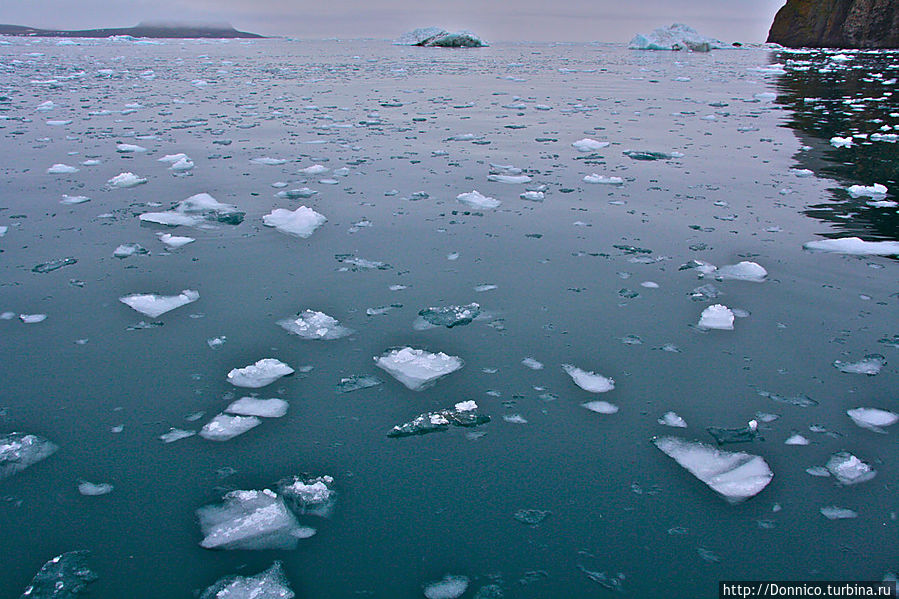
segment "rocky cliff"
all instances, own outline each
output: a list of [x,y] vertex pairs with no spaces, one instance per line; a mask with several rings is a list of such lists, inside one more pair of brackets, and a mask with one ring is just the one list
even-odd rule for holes
[[878,48],[899,48],[899,0],[787,0],[787,4],[779,10],[770,29],[767,41],[790,47]]

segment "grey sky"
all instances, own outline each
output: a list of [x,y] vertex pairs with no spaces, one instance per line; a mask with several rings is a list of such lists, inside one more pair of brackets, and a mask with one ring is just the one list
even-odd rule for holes
[[348,0],[317,1],[305,0],[0,0],[0,22],[49,28],[74,29],[133,25],[142,20],[190,22],[229,22],[237,28],[267,35],[285,35],[305,38],[350,37],[392,38],[415,27],[437,25],[450,29],[470,29],[487,40],[582,41],[625,42],[636,32],[646,32],[660,25],[682,22],[695,27],[700,33],[727,41],[763,42],[775,13],[785,0],[566,0],[560,2],[541,0],[382,0],[378,1]]

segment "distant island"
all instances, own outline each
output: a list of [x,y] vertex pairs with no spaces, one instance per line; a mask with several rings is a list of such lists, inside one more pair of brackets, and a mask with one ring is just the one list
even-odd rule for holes
[[135,27],[79,30],[53,30],[14,25],[0,24],[0,35],[11,36],[73,38],[105,38],[115,36],[129,36],[137,38],[249,38],[258,39],[266,36],[236,30],[230,24],[212,25],[148,23],[140,23]]

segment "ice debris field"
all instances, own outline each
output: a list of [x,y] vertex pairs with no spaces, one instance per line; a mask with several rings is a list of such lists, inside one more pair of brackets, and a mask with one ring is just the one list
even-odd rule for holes
[[473,34],[426,27],[390,41],[0,39],[0,282],[3,395],[0,399],[0,515],[6,551],[0,596],[48,597],[400,597],[455,598],[633,596],[712,597],[720,579],[895,579],[897,564],[897,422],[899,190],[899,66],[891,52],[792,51],[753,45],[736,48],[677,24],[620,44],[487,43]]

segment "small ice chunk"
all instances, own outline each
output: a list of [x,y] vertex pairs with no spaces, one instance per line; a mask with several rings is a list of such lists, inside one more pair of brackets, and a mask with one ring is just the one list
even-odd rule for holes
[[832,455],[825,467],[839,482],[845,485],[850,485],[868,481],[876,477],[877,471],[873,469],[869,465],[850,453],[844,451]]
[[112,187],[121,189],[130,188],[147,183],[148,179],[146,178],[142,178],[130,172],[123,172],[108,180],[106,183]]
[[88,568],[86,558],[90,552],[83,550],[69,552],[59,555],[50,560],[43,565],[24,592],[21,599],[72,599],[86,592],[87,585],[97,580],[98,576]]
[[58,447],[46,439],[36,435],[14,432],[0,436],[0,481],[48,457],[57,451]]
[[443,307],[431,307],[420,311],[419,316],[428,323],[434,326],[444,326],[451,328],[458,326],[467,325],[480,315],[480,306],[476,303],[472,303],[464,306],[454,305]]
[[331,169],[320,164],[316,164],[302,169],[299,171],[308,175],[317,175],[325,173]]
[[664,425],[672,427],[682,428],[686,428],[688,426],[685,420],[673,411],[670,411],[665,413],[662,417],[658,419],[658,423]]
[[763,458],[742,452],[728,452],[697,442],[690,442],[674,437],[657,437],[652,441],[659,449],[731,503],[741,502],[761,492],[773,478],[773,473]]
[[60,163],[57,163],[48,168],[46,172],[49,174],[70,174],[75,173],[79,171],[79,169],[75,167]]
[[698,325],[700,328],[707,329],[733,330],[734,314],[730,309],[723,305],[719,304],[715,304],[706,308],[702,313]]
[[75,205],[83,203],[90,201],[90,198],[86,196],[72,196],[64,194],[61,199],[60,204],[69,205]]
[[200,599],[293,599],[296,595],[291,589],[289,583],[281,567],[281,562],[276,561],[270,568],[254,576],[232,576],[224,577],[208,588],[200,595]]
[[876,198],[887,194],[888,188],[882,184],[876,183],[872,186],[853,185],[846,189],[851,197],[855,198],[862,197],[872,197]]
[[836,506],[827,506],[820,508],[821,514],[830,520],[847,519],[852,519],[858,516],[857,512],[847,508],[843,508]]
[[228,382],[235,386],[249,388],[260,388],[270,384],[284,376],[291,374],[295,371],[286,364],[274,358],[265,358],[243,368],[237,368],[233,369],[228,373],[227,378]]
[[199,544],[206,549],[241,550],[295,549],[300,539],[309,537],[315,534],[314,529],[301,526],[294,515],[289,511],[280,497],[268,488],[261,491],[253,490],[237,490],[225,494],[222,505],[208,505],[197,509],[197,514],[204,539]]
[[47,314],[19,314],[19,318],[23,323],[28,324],[32,324],[39,323],[43,321],[47,318]]
[[857,362],[844,362],[840,360],[835,360],[832,365],[843,373],[860,374],[865,374],[871,376],[877,375],[886,363],[884,356],[877,354],[869,354],[864,357],[864,359]]
[[715,273],[715,276],[722,279],[739,280],[754,282],[764,282],[768,274],[764,268],[755,262],[747,261],[742,261],[733,265],[726,265],[719,267]]
[[167,312],[196,301],[199,297],[199,292],[192,290],[183,290],[179,295],[173,296],[162,296],[154,294],[134,294],[119,298],[121,302],[127,305],[133,309],[152,318],[155,318]]
[[235,414],[245,416],[252,416],[270,418],[276,418],[283,417],[287,412],[289,405],[287,401],[277,398],[263,399],[252,397],[242,397],[229,405],[224,411],[231,414]]
[[418,391],[431,387],[441,378],[462,368],[464,364],[460,357],[450,356],[442,352],[436,353],[431,353],[421,349],[415,349],[411,347],[390,350],[382,355],[374,357],[375,364],[386,371],[411,390]]
[[594,152],[609,146],[611,142],[602,142],[589,138],[586,138],[576,141],[571,144],[578,152]]
[[369,375],[354,375],[341,378],[337,385],[337,391],[343,393],[347,393],[358,390],[369,388],[383,384],[382,380],[376,377]]
[[494,198],[485,196],[475,190],[471,192],[457,195],[457,200],[460,202],[475,208],[486,209],[494,209],[500,206],[502,203]]
[[804,446],[809,444],[809,440],[805,437],[798,433],[793,433],[784,443],[787,445]]
[[428,599],[456,599],[464,594],[468,587],[470,582],[468,577],[459,575],[447,575],[439,581],[429,583],[423,588],[424,596]]
[[289,332],[304,339],[315,340],[334,340],[353,334],[353,330],[343,326],[334,318],[324,313],[307,309],[295,317],[288,318],[277,321],[277,324]]
[[194,226],[199,224],[205,220],[235,225],[240,224],[246,214],[233,205],[220,202],[208,193],[199,193],[179,202],[173,209],[165,212],[156,212],[140,214],[139,219],[143,222],[150,222],[172,226],[184,225]]
[[495,174],[491,174],[486,178],[490,181],[509,184],[519,184],[526,183],[531,181],[531,177],[526,175],[513,175]]
[[273,227],[281,232],[303,238],[308,238],[319,227],[327,221],[326,217],[305,206],[301,206],[293,211],[286,209],[274,209],[270,214],[263,216],[263,221],[266,226]]
[[196,434],[195,432],[176,428],[170,428],[170,430],[159,437],[164,443],[171,443],[183,439],[188,438]]
[[277,166],[285,164],[288,160],[280,158],[264,157],[251,158],[251,162],[262,165],[273,166]]
[[864,241],[857,237],[829,239],[808,242],[803,245],[804,249],[828,252],[849,254],[856,255],[899,255],[899,241]]
[[135,255],[148,254],[148,250],[136,243],[120,244],[113,252],[114,257],[122,259]]
[[527,357],[520,362],[525,366],[533,370],[540,370],[544,368],[543,364],[532,357]]
[[586,371],[570,364],[563,364],[561,368],[572,378],[576,385],[586,391],[594,393],[602,393],[610,391],[614,389],[614,380],[590,371]]
[[176,161],[168,168],[176,173],[183,173],[192,170],[196,164],[188,157],[184,157]]
[[205,439],[215,441],[227,441],[252,429],[261,424],[261,420],[254,416],[233,416],[225,414],[219,414],[203,426],[198,434]]
[[100,496],[113,492],[114,486],[108,483],[93,483],[86,481],[80,481],[78,485],[78,490],[81,495],[88,496]]
[[583,177],[584,182],[593,184],[618,185],[623,185],[624,181],[621,177],[613,176],[606,176],[594,173]]
[[333,508],[336,495],[334,488],[334,478],[328,475],[316,477],[296,476],[279,481],[277,485],[278,494],[289,503],[295,512],[301,514],[307,514],[325,517],[329,516]]
[[143,153],[147,151],[147,148],[138,145],[125,143],[120,143],[116,145],[118,153]]
[[876,408],[861,408],[850,409],[846,412],[856,425],[879,433],[885,433],[883,427],[891,426],[899,421],[899,414],[889,411]]
[[174,154],[165,155],[157,160],[160,162],[171,163],[172,164],[189,157],[183,153],[178,153]]
[[620,408],[616,405],[605,401],[592,401],[581,404],[581,406],[593,412],[610,415],[618,412]]
[[853,144],[853,137],[841,137],[835,136],[830,139],[830,143],[833,147],[837,148],[844,147],[851,147]]
[[520,198],[529,201],[540,202],[544,201],[545,197],[545,193],[542,191],[525,191],[519,195]]
[[159,240],[167,247],[171,249],[177,249],[195,241],[194,238],[183,236],[176,236],[168,233],[159,234]]

